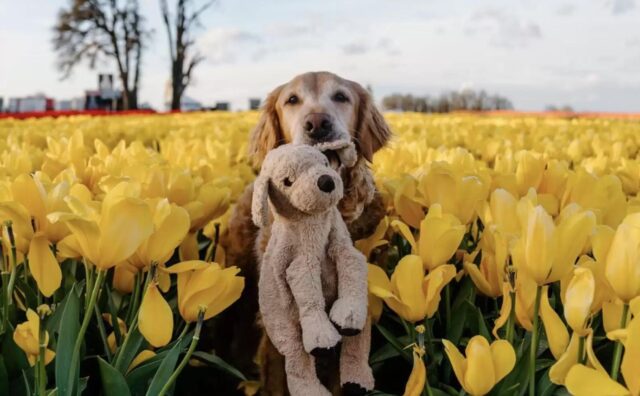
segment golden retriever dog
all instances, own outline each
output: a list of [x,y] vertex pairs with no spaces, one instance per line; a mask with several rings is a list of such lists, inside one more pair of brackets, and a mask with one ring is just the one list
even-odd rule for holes
[[[358,84],[328,72],[310,72],[298,76],[273,90],[266,99],[259,122],[251,134],[249,145],[249,154],[257,169],[268,151],[286,143],[293,142],[312,145],[318,143],[350,138],[356,146],[359,158],[353,167],[342,171],[341,175],[344,185],[344,197],[339,204],[339,210],[348,227],[354,241],[369,236],[386,212],[376,190],[368,165],[372,160],[373,154],[387,143],[392,134],[382,115],[376,108],[369,92]],[[250,184],[239,199],[230,218],[228,230],[221,238],[221,243],[226,250],[228,264],[238,266],[246,280],[245,290],[241,299],[219,318],[212,340],[214,348],[219,355],[236,366],[247,375],[257,377],[258,367],[261,380],[261,394],[271,396],[287,394],[286,378],[284,372],[284,361],[259,326],[257,293],[258,261],[258,250],[265,248],[268,236],[256,242],[258,231],[251,219],[252,186]],[[337,362],[317,362],[319,375],[330,389],[335,389],[334,394],[340,393],[337,377]],[[336,157],[329,156],[331,162],[338,161]]]

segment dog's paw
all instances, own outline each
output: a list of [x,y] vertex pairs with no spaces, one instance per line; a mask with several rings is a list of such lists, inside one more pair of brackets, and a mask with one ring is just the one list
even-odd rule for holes
[[340,334],[347,336],[352,336],[361,332],[365,325],[367,314],[366,305],[358,304],[350,299],[341,298],[335,301],[332,307],[329,315],[332,322]]
[[323,351],[331,351],[342,340],[341,336],[325,315],[325,318],[320,318],[301,320],[303,344],[305,351],[314,355],[323,353]]
[[343,396],[364,396],[366,395],[368,391],[357,383],[349,382],[348,382],[342,385],[342,392]]

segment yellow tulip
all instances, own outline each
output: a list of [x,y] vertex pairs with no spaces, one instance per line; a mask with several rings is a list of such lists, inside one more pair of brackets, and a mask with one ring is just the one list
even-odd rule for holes
[[498,227],[502,233],[509,236],[519,234],[520,230],[517,214],[517,201],[511,193],[504,189],[499,188],[493,191],[488,202],[484,201],[480,216],[482,221],[485,226],[494,225]]
[[525,195],[530,188],[537,189],[541,182],[542,181],[545,168],[545,161],[540,154],[529,151],[522,151],[516,154],[517,166],[515,174],[520,195]]
[[[40,340],[40,317],[35,311],[28,309],[26,313],[27,321],[17,325],[13,335],[13,340],[26,354],[30,365],[34,366],[37,361],[39,354],[39,347],[40,343],[47,345],[49,341],[49,337],[48,332],[44,331],[44,340]],[[55,353],[49,349],[45,349],[45,365],[49,363],[55,357]]]
[[[561,318],[553,309],[550,305],[548,295],[548,286],[543,286],[541,293],[541,297],[540,310],[539,314],[543,324],[551,352],[557,360],[564,353],[569,343],[569,334]],[[515,297],[515,314],[516,322],[527,331],[532,331],[536,288],[536,283],[529,279],[523,274],[518,274],[516,280]],[[498,339],[498,330],[504,326],[508,320],[512,304],[514,303],[509,292],[509,284],[505,283],[503,287],[503,301],[499,316],[494,323],[493,334]]]
[[574,274],[568,286],[565,294],[564,315],[568,324],[574,332],[581,336],[585,336],[588,332],[587,321],[591,313],[595,292],[595,280],[592,272],[587,268],[583,268],[579,267],[574,270]]
[[640,213],[635,213],[627,216],[622,223],[618,226],[610,246],[606,260],[605,275],[616,296],[626,303],[627,303],[640,294],[640,265],[638,265],[640,258]]
[[424,389],[426,381],[426,369],[423,358],[424,352],[420,347],[414,345],[413,352],[413,367],[406,385],[405,386],[405,390],[402,396],[421,396]]
[[471,395],[485,395],[501,380],[510,373],[515,365],[516,359],[516,355],[514,349],[507,341],[501,340],[494,341],[491,345],[483,336],[478,335],[471,338],[466,348],[466,358],[461,354],[454,344],[445,339],[442,340],[447,355],[459,382],[465,391]]
[[479,245],[481,249],[481,261],[479,265],[473,263],[477,253],[467,257],[463,264],[466,271],[480,292],[485,295],[494,298],[500,296],[502,293],[503,284],[506,279],[506,267],[508,256],[507,240],[501,233],[496,225],[488,225],[485,229],[482,235]]
[[419,230],[419,238],[417,242],[407,225],[397,220],[392,221],[392,226],[397,229],[412,247],[412,253],[419,256],[425,268],[429,270],[433,270],[439,266],[445,264],[454,254],[457,250],[464,236],[465,228],[455,216],[442,213],[442,208],[439,204],[435,204],[430,207],[427,215],[420,221]]
[[368,260],[372,251],[376,248],[384,245],[388,243],[388,241],[384,239],[386,233],[389,226],[389,221],[386,215],[379,223],[373,233],[369,237],[355,241],[355,247],[363,253]]
[[389,181],[385,186],[393,198],[393,208],[402,220],[414,228],[418,228],[420,221],[424,216],[423,208],[424,204],[423,200],[418,196],[416,188],[416,182],[414,178],[409,175],[405,175],[401,178]]
[[440,300],[440,291],[457,275],[454,265],[443,265],[433,270],[426,276],[420,258],[415,255],[407,255],[401,259],[395,268],[390,280],[381,268],[374,265],[369,264],[369,289],[372,294],[384,300],[387,305],[402,318],[411,322],[421,321],[426,317],[432,317],[437,310]]
[[67,213],[57,212],[48,215],[49,220],[54,223],[59,221],[66,223],[77,242],[83,256],[101,270],[106,270],[128,259],[153,232],[153,221],[147,204],[142,200],[129,196],[120,195],[121,190],[127,190],[131,187],[122,182],[119,188],[114,188],[107,193],[99,210],[89,203],[83,202],[73,197],[69,197],[67,201],[74,213]]
[[176,247],[180,245],[189,230],[190,224],[189,216],[186,210],[174,204],[170,204],[167,199],[161,199],[148,201],[152,216],[154,229],[150,236],[139,246],[135,253],[128,261],[139,269],[148,267],[153,263],[160,265],[164,265],[171,257]]
[[160,347],[168,344],[171,340],[173,329],[173,314],[169,305],[159,291],[154,280],[149,285],[143,297],[139,310],[139,328],[140,332],[149,343],[155,347]]
[[568,372],[565,383],[568,391],[575,396],[591,396],[596,394],[600,395],[615,396],[637,396],[638,392],[634,394],[616,381],[612,380],[606,372],[599,371],[581,364],[576,364]]
[[551,217],[542,206],[529,207],[526,218],[526,231],[513,249],[520,250],[511,253],[521,258],[515,264],[540,286],[557,281],[565,277],[572,269],[578,255],[582,252],[589,236],[595,225],[595,217],[591,211],[581,211],[577,205],[570,205],[564,209],[560,215],[559,224],[555,225]]
[[244,287],[244,277],[238,276],[239,269],[234,266],[222,269],[217,263],[207,263],[203,261],[192,260],[179,263],[165,269],[159,269],[178,276],[178,305],[179,311],[184,320],[189,323],[197,321],[199,311],[205,309],[204,319],[206,320],[218,314],[237,300],[240,296]]

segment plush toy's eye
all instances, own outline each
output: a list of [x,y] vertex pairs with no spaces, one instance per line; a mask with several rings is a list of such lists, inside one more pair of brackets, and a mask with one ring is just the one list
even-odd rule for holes
[[289,187],[293,184],[293,183],[289,177],[285,177],[287,178],[284,178],[283,182],[284,186]]
[[286,104],[294,105],[298,103],[299,101],[299,99],[297,95],[293,94],[287,99]]

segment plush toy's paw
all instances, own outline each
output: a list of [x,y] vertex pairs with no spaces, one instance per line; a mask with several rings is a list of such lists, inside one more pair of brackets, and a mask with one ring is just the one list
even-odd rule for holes
[[341,340],[341,336],[325,315],[325,318],[306,319],[301,319],[302,334],[304,349],[315,356],[322,355],[330,352]]
[[342,395],[345,396],[362,396],[366,395],[368,391],[364,388],[358,384],[352,382],[348,382],[342,385]]
[[347,336],[352,336],[360,333],[365,325],[367,313],[366,305],[358,304],[350,299],[340,298],[334,302],[330,312],[330,317],[332,322],[340,334]]

